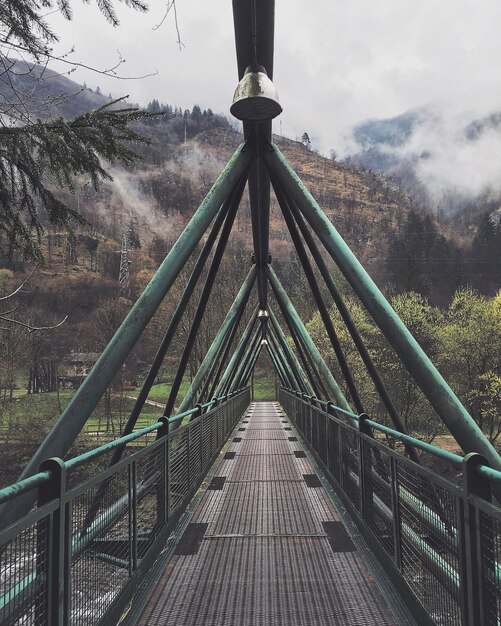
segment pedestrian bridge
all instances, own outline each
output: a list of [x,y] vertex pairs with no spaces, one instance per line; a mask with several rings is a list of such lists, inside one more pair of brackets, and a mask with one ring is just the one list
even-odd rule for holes
[[[380,625],[498,626],[501,622],[501,457],[407,329],[272,140],[271,121],[281,110],[273,82],[273,0],[233,0],[239,82],[231,111],[243,122],[243,141],[74,396],[15,484],[0,490],[0,624],[8,626],[74,626],[155,625],[179,626],[296,625]],[[120,437],[73,459],[67,454],[191,255],[198,256]],[[351,289],[463,453],[456,455],[410,435],[339,289],[332,261]],[[183,399],[177,399],[245,187],[249,192],[254,253],[249,270]],[[336,360],[334,367],[328,366],[274,270],[269,245],[270,190],[272,187]],[[167,401],[157,422],[138,430],[136,423],[202,276],[204,281]],[[262,349],[268,352],[279,383],[275,402],[252,402],[249,382]],[[379,401],[370,415],[339,334],[340,324]],[[340,321],[335,324],[328,311],[335,306]]]
[[[280,389],[280,402],[251,402],[249,387],[187,412],[192,419],[174,431],[152,441],[150,435],[164,428],[165,419],[68,461],[48,460],[38,473],[0,492],[0,502],[9,503],[30,491],[36,492],[36,506],[22,519],[0,533],[0,625],[206,625],[303,624],[308,626],[427,624],[499,624],[501,591],[499,582],[500,508],[490,501],[490,486],[499,483],[499,473],[484,466],[476,454],[461,458],[360,417],[357,429],[345,422],[335,406]],[[452,483],[409,459],[374,433],[384,433],[396,442],[407,442],[456,468],[460,479]],[[126,446],[127,453],[120,461],[104,470],[98,470],[116,449]]]

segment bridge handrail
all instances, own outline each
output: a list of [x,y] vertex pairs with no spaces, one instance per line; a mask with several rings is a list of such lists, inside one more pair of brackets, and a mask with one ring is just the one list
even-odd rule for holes
[[[124,577],[120,574],[112,591],[100,596],[100,601],[91,611],[92,624],[116,623],[142,576],[158,556],[179,518],[196,492],[212,464],[250,402],[250,390],[248,386],[176,415],[171,421],[164,417],[155,423],[66,461],[56,458],[45,460],[39,472],[0,491],[0,496],[9,501],[30,489],[37,489],[36,507],[24,516],[0,531],[0,573],[3,577],[8,567],[9,574],[0,591],[0,623],[12,623],[27,613],[34,612],[37,623],[63,624],[72,623],[89,608],[84,603],[85,591],[94,577],[102,581],[124,570],[128,574]],[[103,469],[92,467],[92,473],[72,485],[66,471],[88,463],[104,453],[156,430],[163,435],[135,449],[115,464]],[[188,415],[196,417],[175,430],[164,432],[165,426]],[[92,569],[91,577],[84,575],[76,588],[72,572],[80,567],[83,573]]]
[[[371,420],[363,412],[348,423],[334,403],[324,402],[304,393],[279,387],[279,400],[286,413],[310,448],[364,537],[390,575],[397,577],[407,599],[419,616],[418,623],[436,623],[436,616],[447,619],[443,622],[471,626],[482,624],[501,625],[501,561],[499,549],[501,533],[501,507],[496,497],[493,481],[500,482],[500,472],[488,466],[484,457],[477,453],[468,453],[464,457],[449,452]],[[373,434],[375,429],[449,462],[451,474],[444,472],[442,465],[418,463]]]
[[[435,445],[428,443],[410,435],[402,433],[392,428],[379,423],[371,419],[366,419],[365,423],[375,430],[387,434],[404,443],[408,443],[423,451],[454,464],[458,467],[462,465],[464,457],[441,448]],[[349,416],[359,422],[360,415],[346,410],[329,401],[323,401],[313,396],[306,396],[300,392],[292,389],[284,388],[284,390],[294,395],[303,401],[306,399],[320,405],[324,412],[328,414],[328,407],[338,413]],[[501,472],[483,464],[481,464],[475,467],[475,472],[482,477],[501,484]]]
[[[165,425],[165,421],[159,421],[151,425],[139,429],[128,435],[113,440],[70,459],[64,462],[64,466],[68,470],[80,467],[88,462],[97,458],[116,448],[141,438],[150,433],[156,431]],[[52,471],[43,471],[0,489],[0,505],[24,493],[48,483],[51,479]],[[175,423],[182,419],[199,411],[205,409],[209,410],[216,404],[229,399],[242,391],[242,388],[227,395],[222,396],[171,417],[167,418],[169,423]]]

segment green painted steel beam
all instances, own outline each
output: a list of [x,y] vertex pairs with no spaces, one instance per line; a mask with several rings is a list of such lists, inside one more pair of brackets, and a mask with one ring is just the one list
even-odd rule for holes
[[258,360],[263,346],[262,343],[259,343],[256,350],[255,354],[251,360],[250,359],[249,365],[242,379],[241,385],[246,386],[248,385],[250,377],[255,366]]
[[267,350],[270,358],[273,364],[276,374],[278,377],[281,386],[283,387],[287,387],[287,380],[284,379],[275,357],[275,356],[272,349],[269,344],[268,346],[267,344]]
[[266,155],[268,165],[288,195],[300,210],[318,237],[374,320],[397,353],[451,433],[465,452],[476,452],[482,454],[494,468],[501,469],[501,458],[473,419],[401,320],[322,210],[277,147],[272,144]]
[[[31,459],[20,476],[22,479],[37,472],[42,461],[53,456],[63,457],[81,431],[87,420],[124,362],[186,262],[219,210],[225,200],[249,166],[252,159],[252,152],[247,150],[245,144],[238,148],[143,292],[140,296],[64,411]],[[7,510],[3,506],[0,512],[3,524],[11,523],[29,511],[33,502],[33,495],[28,493],[17,499],[16,504]]]
[[298,334],[300,335],[303,342],[328,387],[329,392],[336,400],[340,407],[351,412],[351,408],[317,348],[293,305],[278,278],[272,267],[268,265],[267,274],[276,297],[279,302],[282,309],[286,311]]
[[248,346],[243,355],[242,361],[238,366],[234,376],[230,379],[228,387],[228,393],[239,387],[246,371],[249,363],[254,355],[261,340],[261,330],[258,326],[255,330],[254,334],[251,339]]
[[313,390],[313,395],[317,398],[322,398],[328,399],[329,395],[326,388],[317,371],[314,371],[314,365],[311,359],[300,340],[295,328],[288,316],[286,311],[284,311],[279,301],[277,300],[278,305],[280,309],[296,349],[299,358],[303,366],[309,382]]
[[280,186],[274,181],[275,192],[291,237],[318,310],[322,320],[343,376],[352,401],[358,414],[365,413],[364,407],[353,376],[327,307],[317,282],[309,259],[295,220],[292,213],[287,199]]
[[[277,366],[281,367],[284,373],[281,377],[280,381],[283,386],[289,389],[296,389],[298,386],[296,379],[291,376],[291,371],[287,369],[284,360],[284,355],[280,353],[280,348],[277,343],[275,339],[271,340],[268,340],[268,345],[267,345],[269,356],[274,358],[276,362],[275,369],[277,369]],[[302,394],[307,392],[302,390]]]
[[248,348],[244,354],[244,357],[233,378],[230,382],[229,390],[239,388],[242,384],[250,363],[255,355],[258,349],[262,339],[261,327],[257,327]]
[[242,383],[243,375],[248,364],[252,356],[254,350],[258,343],[256,336],[260,333],[260,329],[256,328],[255,332],[244,352],[242,361],[238,365],[228,381],[225,393],[230,393],[239,388]]
[[253,314],[250,319],[230,360],[216,390],[216,395],[221,395],[225,393],[225,389],[228,381],[234,372],[242,357],[243,352],[249,340],[257,320],[257,316],[259,307],[256,307]]
[[242,177],[223,205],[228,207],[227,214],[216,247],[196,309],[185,344],[169,394],[163,414],[169,418],[174,408],[175,402],[201,325],[218,273],[219,269],[235,219],[247,178]]
[[[297,373],[297,378],[301,380],[305,388],[304,391],[311,396],[315,395],[313,388],[306,373],[304,371],[295,354],[287,340],[280,324],[273,310],[269,309],[269,314],[273,329],[283,350],[286,355]],[[302,389],[298,389],[298,391],[303,391]]]
[[289,388],[301,390],[303,392],[307,393],[304,383],[299,376],[293,364],[288,358],[274,332],[273,328],[268,328],[267,338],[268,342],[273,348],[286,374],[285,380],[289,379],[290,382],[288,386]]
[[273,336],[272,332],[268,332],[267,339],[267,347],[274,364],[275,368],[279,374],[282,384],[289,388],[296,388],[299,384],[293,374],[292,370],[288,369],[285,358],[274,337]]
[[200,387],[211,367],[215,357],[227,333],[231,331],[231,327],[235,322],[241,307],[245,306],[256,277],[256,267],[252,266],[228,312],[224,321],[213,341],[203,361],[181,403],[178,408],[178,412],[182,412],[192,405]]
[[[207,397],[215,397],[222,375],[225,370],[225,365],[230,355],[232,345],[236,336],[242,319],[245,312],[245,308],[242,308],[231,330],[222,346],[220,351],[217,356],[213,367],[209,373],[206,387],[204,386],[200,395],[200,400],[202,402],[209,387],[209,381],[211,384],[210,391]],[[252,312],[250,320],[257,314],[257,306],[256,309]]]
[[303,342],[294,325],[289,318],[287,311],[283,309],[279,301],[277,301],[279,305],[286,324],[299,356],[309,380],[314,390],[314,395],[319,399],[323,397],[327,400],[331,397],[331,395],[328,390],[314,363],[312,358]]
[[[199,280],[227,213],[227,202],[225,202],[214,220],[209,234],[202,248],[181,298],[177,305],[164,336],[158,348],[152,364],[146,376],[133,408],[122,432],[122,436],[132,433],[160,369],[162,365],[173,338]],[[115,448],[108,465],[112,466],[120,460],[126,445]],[[106,487],[104,482],[100,489],[103,494]],[[97,494],[96,500],[100,500]]]
[[[340,293],[337,288],[313,236],[304,219],[294,203],[289,201],[289,206],[299,229],[318,268],[335,304],[344,323],[381,399],[392,422],[399,431],[405,433],[406,427],[398,412],[381,376],[374,363]],[[420,464],[420,457],[410,443],[406,442],[405,447],[410,458]]]
[[267,341],[269,349],[272,350],[276,358],[278,364],[281,368],[284,374],[282,378],[288,388],[301,389],[301,382],[296,377],[292,369],[288,365],[286,358],[275,337],[272,330],[270,330],[267,335]]

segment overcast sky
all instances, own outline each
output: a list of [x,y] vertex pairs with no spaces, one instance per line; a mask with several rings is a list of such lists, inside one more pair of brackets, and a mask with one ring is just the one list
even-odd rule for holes
[[[307,131],[316,147],[327,154],[331,147],[343,151],[346,136],[353,125],[368,118],[389,117],[429,103],[453,108],[456,113],[482,114],[501,109],[501,35],[501,2],[497,0],[358,0],[276,0],[275,81],[284,111],[281,117],[283,133],[293,138]],[[160,28],[153,30],[162,18],[166,2],[150,1],[150,13],[143,15],[117,4],[121,25],[115,29],[105,21],[94,4],[86,5],[74,0],[74,21],[69,23],[56,15],[51,18],[54,28],[61,36],[60,52],[75,46],[76,51],[71,58],[99,68],[109,67],[117,60],[117,49],[126,60],[120,69],[122,74],[136,76],[157,72],[154,76],[142,80],[118,81],[83,70],[72,73],[72,79],[116,96],[129,94],[132,100],[144,104],[154,99],[189,108],[196,102],[217,112],[228,113],[237,79],[231,0],[177,0],[179,25],[184,48],[179,51],[173,17],[169,16]],[[280,123],[277,119],[274,132],[280,132]]]

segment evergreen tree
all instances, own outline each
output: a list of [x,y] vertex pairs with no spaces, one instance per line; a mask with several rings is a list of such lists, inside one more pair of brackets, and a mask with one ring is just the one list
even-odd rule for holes
[[485,212],[479,219],[476,232],[472,246],[472,260],[473,268],[479,279],[483,282],[498,288],[501,283],[501,238],[500,211]]
[[394,235],[390,242],[386,259],[386,266],[390,279],[399,290],[412,291],[427,295],[435,290],[438,296],[440,292],[444,297],[458,287],[461,276],[461,256],[458,250],[442,235],[438,232],[436,224],[428,214],[423,214],[411,209],[400,231]]
[[302,136],[301,140],[304,146],[309,150],[311,149],[311,141],[307,132],[304,132]]
[[[26,258],[41,258],[40,242],[43,230],[42,223],[46,215],[50,223],[69,227],[76,223],[84,223],[82,216],[67,207],[57,196],[57,187],[72,188],[74,176],[81,175],[89,177],[96,188],[103,179],[110,178],[102,162],[130,164],[136,157],[129,145],[145,140],[129,127],[130,123],[148,116],[147,112],[116,105],[124,99],[113,100],[100,108],[70,120],[59,118],[31,121],[26,94],[16,93],[17,101],[3,101],[0,105],[0,255],[10,256],[19,248]],[[0,3],[0,57],[3,83],[11,82],[15,64],[11,57],[17,52],[37,63],[45,66],[52,58],[52,46],[59,38],[50,28],[43,16],[58,8],[67,20],[71,19],[70,0],[6,0]],[[114,25],[119,24],[111,0],[97,0],[97,4],[107,20]],[[147,7],[139,0],[125,0],[126,4],[140,11],[145,11]]]
[[202,119],[202,114],[201,109],[199,105],[195,104],[193,107],[191,114],[191,118],[195,123],[200,124],[200,123]]

